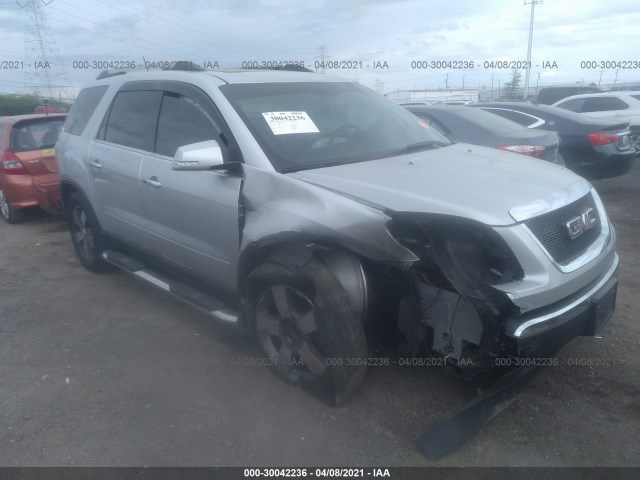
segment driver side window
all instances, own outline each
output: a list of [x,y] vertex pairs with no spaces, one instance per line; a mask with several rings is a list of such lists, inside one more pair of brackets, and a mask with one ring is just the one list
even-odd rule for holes
[[159,118],[155,150],[158,154],[170,157],[174,156],[177,149],[182,146],[209,140],[216,140],[224,146],[220,141],[221,131],[214,120],[207,112],[204,107],[190,97],[170,92],[165,92],[162,102]]

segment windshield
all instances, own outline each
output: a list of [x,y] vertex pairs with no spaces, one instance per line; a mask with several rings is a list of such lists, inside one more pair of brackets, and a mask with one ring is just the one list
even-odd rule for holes
[[447,145],[448,141],[408,111],[367,88],[351,82],[300,82],[295,83],[241,84],[223,85],[221,90],[247,125],[276,170],[284,172],[364,161]]

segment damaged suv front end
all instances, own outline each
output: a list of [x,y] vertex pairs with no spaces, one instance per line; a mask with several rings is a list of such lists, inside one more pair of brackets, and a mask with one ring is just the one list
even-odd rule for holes
[[[581,179],[534,200],[508,207],[511,198],[522,196],[520,184],[510,185],[503,181],[503,174],[513,166],[512,159],[479,147],[451,146],[452,150],[464,148],[467,154],[477,154],[478,167],[494,168],[473,191],[493,191],[503,198],[505,215],[492,212],[487,206],[499,204],[497,198],[476,199],[465,205],[469,191],[450,182],[448,195],[456,199],[444,204],[445,194],[437,192],[431,208],[427,208],[430,187],[436,190],[445,178],[429,179],[428,173],[419,170],[441,166],[435,158],[449,149],[423,153],[421,159],[396,159],[395,164],[369,168],[396,172],[405,168],[417,170],[402,189],[391,188],[392,180],[379,178],[376,186],[386,183],[385,192],[395,192],[383,210],[388,217],[387,230],[397,242],[415,255],[415,260],[402,262],[396,268],[395,285],[383,285],[375,295],[383,295],[400,290],[395,299],[397,326],[406,339],[406,353],[411,356],[438,354],[469,372],[486,371],[499,364],[502,357],[546,358],[576,336],[595,335],[609,318],[614,308],[617,282],[618,257],[615,251],[616,238],[598,194],[587,182]],[[349,198],[369,205],[375,199],[382,204],[386,201],[368,188],[360,189],[348,180],[352,175],[345,166],[320,172],[294,174],[300,179],[344,193]],[[353,176],[354,182],[362,184],[362,174]],[[537,164],[529,174],[536,178]],[[410,211],[412,206],[420,205],[420,211]],[[557,171],[557,175],[572,175],[565,171]],[[446,161],[455,161],[455,155],[451,155]]]
[[[406,298],[399,319],[399,328],[410,341],[410,354],[418,355],[423,347],[434,350],[467,368],[486,370],[500,363],[499,357],[530,357],[535,362],[543,362],[574,337],[596,335],[610,316],[615,305],[618,259],[615,249],[615,233],[609,224],[602,204],[595,190],[582,183],[579,188],[558,191],[544,199],[511,210],[515,224],[495,227],[453,218],[430,218],[412,214],[400,216],[395,236],[422,259],[408,270],[413,286]],[[572,239],[569,232],[572,223],[592,215],[590,228]],[[563,198],[560,208],[551,200]]]
[[[386,100],[349,85],[329,82],[321,84],[228,85],[221,88],[276,171],[246,166],[243,200],[245,219],[239,273],[240,284],[254,251],[283,243],[299,243],[352,253],[362,265],[365,289],[345,286],[358,311],[385,317],[382,321],[394,324],[404,337],[404,350],[409,356],[439,355],[468,372],[489,371],[501,357],[547,357],[576,336],[595,335],[611,315],[615,302],[618,258],[615,252],[616,237],[597,193],[589,183],[566,169],[497,150],[463,144],[450,144],[418,120],[383,104]],[[290,113],[293,105],[302,112],[307,131],[270,131],[256,112],[267,110]],[[394,116],[385,123],[375,108],[365,121],[361,106],[349,109],[351,89]],[[365,149],[410,134],[415,126],[416,138],[403,138],[406,147],[381,149],[375,156]],[[323,97],[323,112],[313,115],[315,102],[302,99]],[[347,159],[322,154],[342,149],[352,155]],[[332,123],[331,134],[323,136],[323,122]],[[341,103],[332,99],[332,91],[344,94]],[[386,135],[403,121],[404,131]]]

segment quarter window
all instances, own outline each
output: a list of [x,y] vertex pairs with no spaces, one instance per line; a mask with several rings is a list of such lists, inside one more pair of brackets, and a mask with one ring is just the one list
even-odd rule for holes
[[485,109],[492,113],[497,114],[505,118],[515,122],[523,126],[528,127],[540,121],[535,117],[523,113],[510,110],[502,109]]

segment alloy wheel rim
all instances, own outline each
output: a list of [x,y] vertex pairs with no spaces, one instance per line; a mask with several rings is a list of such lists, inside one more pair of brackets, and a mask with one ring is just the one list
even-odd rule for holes
[[10,215],[10,211],[9,207],[8,202],[3,192],[0,189],[0,210],[2,214],[5,219],[9,219]]
[[72,210],[72,215],[74,227],[74,240],[79,249],[83,254],[86,260],[92,260],[95,252],[95,244],[93,232],[87,221],[87,217],[85,212],[81,207],[77,206]]
[[271,287],[264,292],[259,299],[256,311],[256,328],[259,340],[269,359],[270,365],[274,366],[283,377],[296,380],[303,375],[319,378],[323,376],[327,368],[327,359],[316,345],[317,327],[314,305],[304,294],[293,288],[281,285]]

